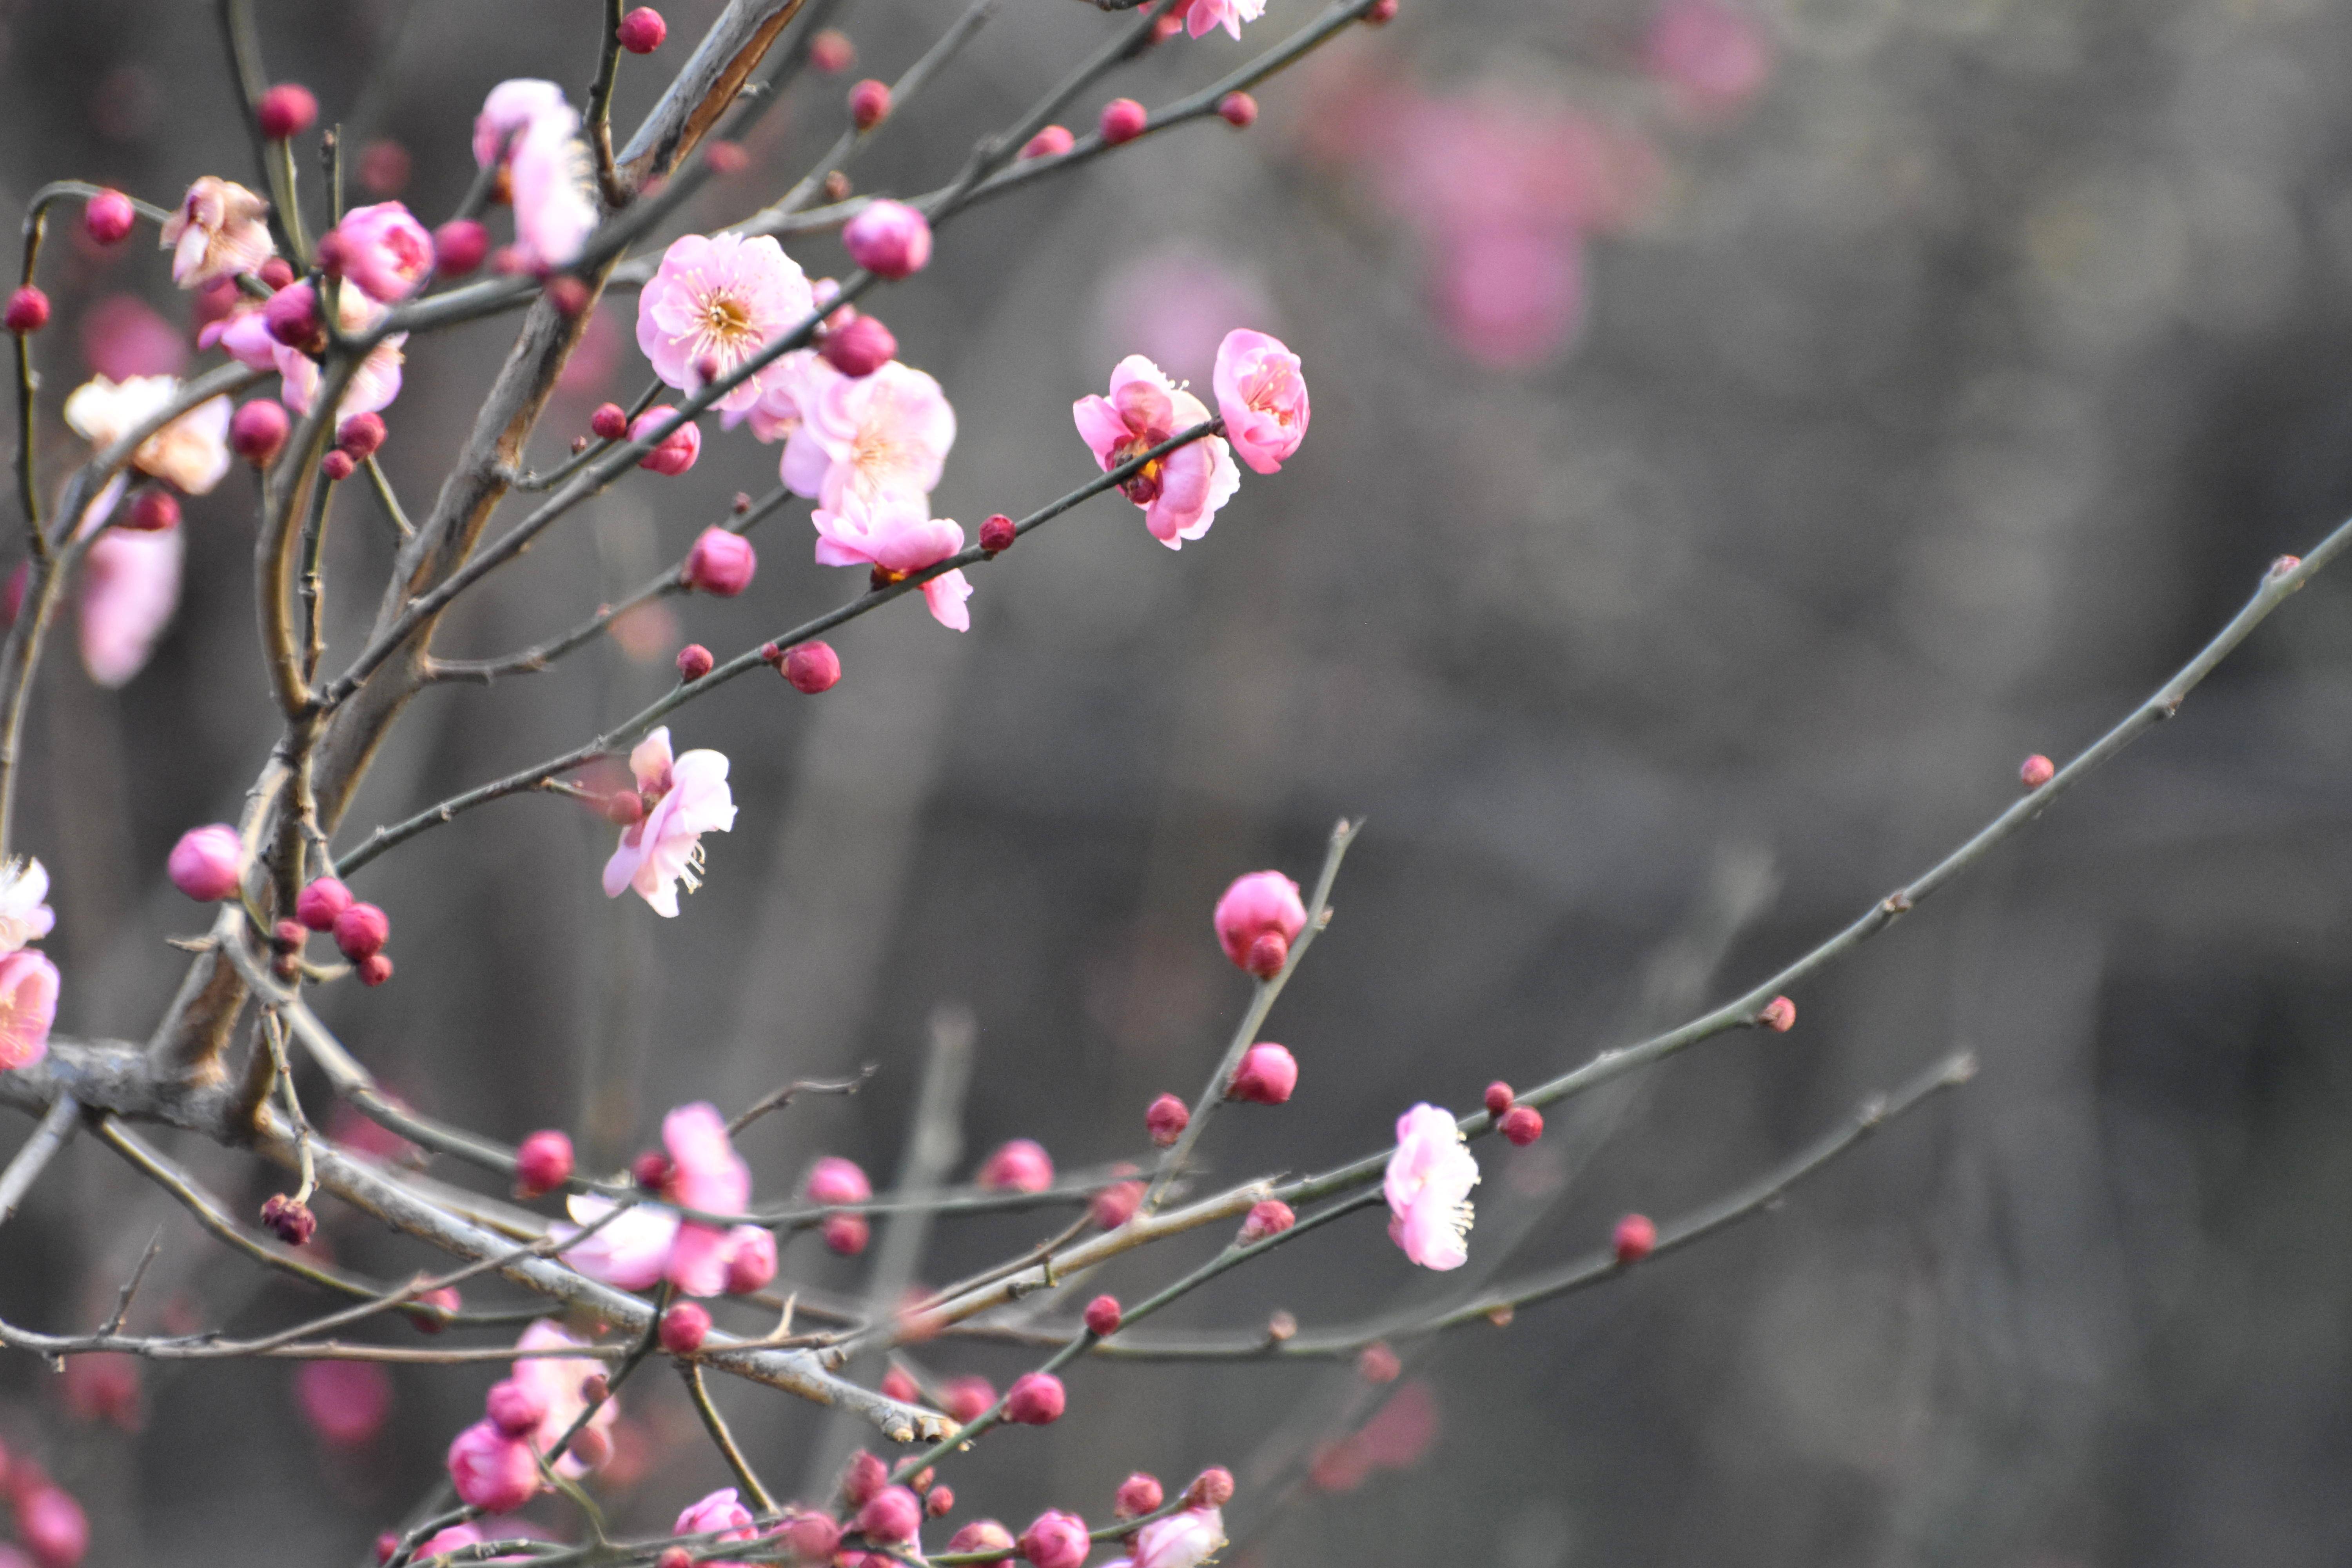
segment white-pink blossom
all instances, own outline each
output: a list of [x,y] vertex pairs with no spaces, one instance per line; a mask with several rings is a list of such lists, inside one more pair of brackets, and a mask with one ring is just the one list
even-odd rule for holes
[[[546,1413],[528,1439],[541,1455],[551,1450],[588,1406],[581,1387],[586,1378],[604,1370],[605,1364],[593,1357],[520,1356],[512,1364],[512,1379],[544,1403]],[[517,1349],[528,1352],[586,1346],[587,1342],[574,1336],[551,1319],[534,1321],[519,1339]],[[608,1433],[619,1415],[617,1400],[607,1397],[590,1418],[587,1428]],[[578,1457],[576,1442],[554,1466],[561,1474],[577,1478],[593,1468]]]
[[[698,1102],[672,1110],[664,1119],[663,1136],[672,1166],[662,1194],[681,1207],[719,1214],[739,1214],[749,1201],[751,1183],[748,1167],[732,1150],[724,1118],[708,1102]],[[731,1229],[688,1218],[680,1224],[667,1270],[672,1282],[688,1294],[706,1297],[723,1293],[738,1240]]]
[[760,392],[757,401],[743,410],[722,412],[722,423],[729,430],[748,420],[755,438],[765,443],[789,438],[803,422],[803,409],[826,378],[838,378],[842,375],[813,349],[801,349],[782,355],[756,378]]
[[424,285],[434,270],[435,248],[431,235],[402,202],[391,201],[352,209],[319,243],[320,265],[381,302],[391,303],[405,299]]
[[269,205],[256,193],[232,182],[207,175],[195,180],[162,228],[161,246],[173,252],[172,271],[174,282],[184,289],[196,289],[219,279],[254,272],[273,254],[275,248],[265,218]]
[[[886,581],[900,580],[960,552],[963,545],[963,530],[951,520],[929,518],[925,496],[887,492],[868,501],[851,489],[841,495],[837,510],[822,505],[813,510],[812,521],[819,534],[814,557],[819,564],[836,566],[868,564]],[[965,604],[972,590],[959,568],[927,580],[920,588],[934,619],[954,630],[966,631],[971,624]]]
[[0,953],[12,952],[47,936],[54,929],[55,912],[46,900],[50,879],[38,858],[11,858],[0,862]]
[[566,267],[578,258],[598,220],[588,152],[579,134],[577,111],[566,106],[533,118],[514,142],[509,163],[517,248],[528,266],[543,271]]
[[1179,6],[1177,14],[1182,17],[1190,37],[1197,39],[1217,26],[1223,26],[1232,37],[1240,39],[1242,24],[1258,19],[1265,14],[1266,0],[1190,0]]
[[[1137,353],[1121,360],[1112,373],[1108,397],[1088,395],[1073,404],[1074,421],[1103,470],[1109,471],[1142,455],[1183,431],[1209,421],[1209,412],[1192,393],[1177,386],[1150,361]],[[1207,533],[1216,512],[1239,488],[1238,471],[1226,441],[1208,435],[1150,461],[1119,486],[1124,493],[1145,510],[1147,529],[1171,550]]]
[[1239,459],[1259,474],[1274,474],[1302,443],[1309,420],[1309,398],[1298,357],[1278,340],[1264,332],[1236,328],[1223,338],[1216,357],[1212,381],[1228,440]]
[[[205,401],[152,434],[133,450],[131,466],[194,496],[210,492],[232,466],[226,434],[233,409],[227,395]],[[181,391],[182,382],[170,375],[135,376],[118,383],[101,374],[78,387],[67,399],[62,411],[68,426],[97,447],[107,447],[168,407]]]
[[1144,1526],[1137,1534],[1134,1542],[1133,1568],[1199,1568],[1226,1543],[1219,1507],[1186,1508]]
[[1460,1268],[1466,1260],[1466,1236],[1474,1220],[1468,1192],[1480,1180],[1479,1170],[1450,1111],[1421,1102],[1403,1114],[1397,1122],[1397,1146],[1385,1169],[1384,1193],[1392,1213],[1390,1236],[1414,1263],[1438,1271]]
[[[664,1205],[640,1203],[561,1251],[563,1261],[590,1278],[630,1291],[650,1288],[665,1276],[681,1218],[675,1210]],[[593,1226],[617,1205],[610,1199],[581,1193],[567,1199],[567,1207],[579,1227],[556,1224],[550,1227],[560,1240],[579,1234],[580,1227]]]
[[486,169],[500,157],[502,150],[511,151],[511,140],[541,117],[551,115],[560,117],[571,112],[562,88],[554,81],[534,79],[513,79],[499,83],[490,90],[475,122],[472,146],[478,165]]
[[[636,342],[663,383],[691,395],[700,392],[711,380],[730,374],[812,314],[815,304],[808,279],[772,237],[684,235],[667,247],[656,273],[639,293]],[[726,414],[744,414],[761,400],[762,377],[755,376],[732,389],[714,405]]]
[[[373,347],[354,372],[336,409],[337,426],[359,415],[379,412],[397,398],[403,384],[404,348],[407,333],[393,333]],[[292,346],[273,344],[273,362],[281,374],[280,400],[298,416],[307,414],[320,384],[321,371],[318,363]],[[387,310],[355,289],[339,289],[337,311],[344,333],[356,334],[372,330]]]
[[604,869],[603,886],[608,897],[615,898],[633,887],[656,912],[669,919],[678,915],[676,884],[683,879],[689,892],[698,887],[702,862],[701,834],[711,831],[730,831],[737,813],[727,781],[729,759],[715,751],[701,748],[673,758],[667,726],[649,733],[631,753],[631,767],[646,805],[646,816],[622,832],[620,843]]
[[956,433],[956,416],[938,382],[927,374],[894,361],[862,379],[847,377],[819,360],[804,370],[804,393],[799,404],[800,425],[792,432],[780,462],[781,479],[794,493],[817,500],[828,510],[840,510],[842,497],[854,494],[868,502],[886,494],[926,496],[937,487]]

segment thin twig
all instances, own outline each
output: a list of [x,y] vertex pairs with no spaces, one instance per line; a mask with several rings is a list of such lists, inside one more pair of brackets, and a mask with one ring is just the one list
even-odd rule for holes
[[690,1399],[705,1428],[759,1514],[776,1512],[776,1503],[737,1444],[724,1418],[709,1395],[698,1363],[690,1359],[680,1359],[677,1363]]
[[13,1156],[5,1171],[0,1171],[0,1226],[11,1218],[36,1181],[70,1138],[79,1125],[80,1107],[71,1095],[60,1094],[47,1110],[25,1144]]
[[832,1080],[806,1079],[794,1080],[763,1096],[728,1123],[727,1131],[730,1138],[738,1136],[748,1127],[771,1112],[787,1107],[801,1094],[854,1096],[879,1071],[878,1064],[867,1064],[853,1078]]

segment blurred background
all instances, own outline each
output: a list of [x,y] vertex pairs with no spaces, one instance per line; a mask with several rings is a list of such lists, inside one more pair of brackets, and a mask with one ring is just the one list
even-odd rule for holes
[[[1255,128],[1212,120],[971,213],[943,231],[935,265],[873,306],[956,405],[961,431],[936,510],[1021,514],[1094,471],[1066,413],[1130,351],[1202,385],[1227,327],[1260,327],[1303,356],[1313,432],[1276,479],[1249,477],[1208,537],[1171,555],[1108,497],[973,574],[972,631],[958,637],[910,605],[833,639],[847,668],[811,700],[764,676],[736,682],[673,724],[732,758],[735,831],[708,839],[709,880],[680,919],[606,900],[612,828],[563,801],[494,804],[368,868],[399,975],[380,992],[338,986],[320,1005],[391,1085],[432,1112],[509,1138],[564,1126],[616,1163],[652,1139],[661,1110],[692,1098],[737,1108],[788,1079],[879,1068],[865,1093],[802,1102],[744,1134],[761,1197],[782,1199],[821,1152],[898,1171],[932,1037],[973,1031],[951,1176],[1009,1137],[1040,1139],[1066,1170],[1145,1154],[1142,1110],[1201,1085],[1248,994],[1208,923],[1232,876],[1265,865],[1309,880],[1332,821],[1367,816],[1337,912],[1265,1030],[1302,1064],[1297,1097],[1220,1117],[1202,1152],[1218,1177],[1314,1169],[1377,1147],[1417,1100],[1466,1109],[1491,1078],[1528,1084],[1754,984],[2000,810],[2028,752],[2063,760],[2199,647],[2282,552],[2304,550],[2352,508],[2352,16],[2317,0],[1412,0],[1265,89]],[[2151,737],[1946,894],[1797,994],[1789,1036],[1738,1034],[1554,1116],[1526,1151],[1480,1143],[1482,1224],[1467,1276],[1507,1280],[1601,1244],[1618,1215],[1681,1214],[1765,1171],[1848,1112],[1959,1047],[1982,1072],[1798,1190],[1777,1213],[1595,1291],[1405,1351],[1403,1377],[1368,1384],[1349,1366],[1080,1366],[1070,1415],[998,1436],[948,1477],[961,1500],[1019,1527],[1046,1505],[1107,1518],[1113,1487],[1139,1467],[1173,1486],[1212,1462],[1241,1478],[1229,1561],[1266,1568],[1469,1558],[1507,1568],[1731,1560],[1761,1565],[2340,1563],[2352,1552],[2352,582],[2323,575]],[[70,626],[41,673],[23,840],[55,876],[61,1029],[144,1037],[182,970],[162,941],[204,921],[162,878],[186,827],[231,815],[273,736],[250,606],[253,489],[244,470],[189,507],[177,618],[150,664],[102,690],[73,658]],[[372,1431],[331,1440],[301,1415],[288,1363],[182,1367],[0,1361],[0,1435],[85,1500],[93,1563],[357,1563],[419,1499],[496,1369],[398,1368]],[[209,6],[0,4],[0,207],[47,179],[97,179],[168,205],[195,175],[252,178]],[[360,187],[434,223],[471,177],[469,119],[492,85],[592,72],[596,7],[551,0],[258,5],[270,74],[310,85],[364,158]],[[853,595],[855,575],[814,566],[804,502],[761,528],[759,579],[742,598],[669,600],[550,673],[417,701],[341,839],[577,742],[674,679],[684,640],[726,656]],[[99,1322],[159,1225],[165,1243],[132,1328],[291,1322],[318,1302],[205,1241],[178,1208],[85,1141],[38,1187],[0,1244],[0,1316],[63,1331]],[[520,647],[674,561],[736,492],[774,484],[775,448],[709,431],[699,467],[676,480],[640,476],[499,574],[449,623],[440,651]],[[859,189],[911,193],[941,180],[1120,22],[1071,0],[1013,0],[852,169]],[[143,237],[110,252],[58,224],[45,264],[45,464],[76,459],[55,402],[86,375],[190,368],[189,305]],[[1402,1259],[1373,1216],[1194,1295],[1162,1326],[1246,1331],[1287,1309],[1309,1330],[1450,1296]],[[838,132],[848,83],[888,78],[952,18],[949,0],[859,0],[841,14],[860,52],[844,76],[804,78],[681,226],[711,228],[775,197]],[[510,319],[411,343],[383,462],[414,512],[429,502],[510,336]],[[672,1379],[626,1392],[606,1499],[618,1529],[653,1531],[725,1479]],[[755,1460],[782,1492],[814,1497],[856,1433],[788,1397],[720,1393]],[[1157,50],[1071,111],[1083,130],[1105,97],[1166,101],[1212,79],[1313,14],[1284,0],[1234,43],[1220,33]],[[635,396],[632,300],[609,298],[533,448],[542,467],[600,400]],[[340,509],[330,557],[330,665],[357,647],[389,557],[388,531],[362,494]],[[940,1223],[915,1278],[943,1282],[1057,1226],[1052,1215]],[[615,120],[631,126],[718,9],[677,0],[660,54],[629,64]],[[802,1234],[785,1248],[785,1283],[855,1300],[892,1238],[856,1261]],[[390,1278],[428,1259],[328,1204],[320,1242]],[[1122,1260],[1099,1287],[1133,1300],[1224,1238],[1197,1237]],[[170,1143],[243,1213],[280,1184],[249,1160]],[[917,1359],[1003,1385],[1034,1358],[942,1342]],[[845,267],[829,237],[791,248],[813,275]]]

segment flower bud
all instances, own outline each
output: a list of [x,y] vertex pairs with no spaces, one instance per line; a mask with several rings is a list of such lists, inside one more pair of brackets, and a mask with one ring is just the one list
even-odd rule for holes
[[750,165],[750,154],[740,142],[724,140],[714,140],[707,142],[702,151],[705,163],[715,174],[724,177],[739,174]]
[[289,954],[299,951],[306,941],[306,930],[299,921],[281,919],[275,923],[272,931],[272,952]]
[[68,1491],[47,1482],[16,1489],[16,1515],[18,1535],[40,1568],[75,1568],[89,1550],[89,1528],[85,1510]]
[[1098,122],[1099,134],[1106,144],[1116,145],[1132,141],[1142,132],[1148,121],[1148,111],[1138,100],[1119,97],[1108,102],[1101,110]]
[[[1263,979],[1277,972],[1287,958],[1288,945],[1305,929],[1307,915],[1297,883],[1277,871],[1266,870],[1238,877],[1221,897],[1213,913],[1213,924],[1229,961]],[[1280,939],[1277,944],[1267,944],[1262,940],[1270,935]]]
[[1205,1468],[1187,1488],[1183,1500],[1188,1507],[1200,1508],[1205,1507],[1221,1508],[1232,1499],[1234,1493],[1234,1479],[1228,1468],[1218,1466]]
[[309,129],[318,119],[318,104],[315,97],[307,88],[292,83],[281,83],[266,89],[257,102],[257,120],[264,137],[272,141],[285,141]]
[[996,1392],[990,1380],[977,1375],[966,1375],[949,1380],[940,1389],[940,1407],[960,1423],[967,1424],[977,1419],[996,1403]]
[[104,189],[88,200],[84,211],[84,228],[89,237],[100,246],[110,246],[120,242],[130,234],[136,221],[136,211],[130,198],[119,190]]
[[854,1162],[836,1156],[824,1156],[816,1161],[805,1181],[804,1191],[810,1203],[825,1205],[865,1202],[872,1197],[871,1184],[863,1170]]
[[869,1452],[862,1449],[852,1456],[845,1468],[841,1484],[841,1494],[852,1508],[860,1508],[883,1491],[888,1483],[888,1470],[884,1462]]
[[1092,1548],[1085,1522],[1076,1515],[1060,1510],[1049,1510],[1039,1516],[1015,1543],[1020,1555],[1036,1568],[1079,1568]]
[[928,220],[914,207],[894,200],[883,199],[873,202],[848,222],[841,235],[852,262],[880,278],[900,279],[925,268],[931,255],[932,238]]
[[0,321],[10,333],[26,336],[42,329],[49,321],[50,308],[47,297],[38,287],[28,284],[17,289],[10,295],[4,314],[0,314]]
[[389,939],[389,921],[385,912],[372,903],[353,902],[335,917],[331,929],[337,945],[346,957],[356,963],[375,954]]
[[863,1215],[833,1215],[822,1223],[821,1234],[826,1246],[839,1256],[856,1256],[864,1251],[870,1238],[870,1223]]
[[168,858],[167,871],[172,883],[186,896],[199,902],[216,902],[233,896],[239,886],[242,846],[236,829],[224,823],[187,830],[174,846]]
[[978,1184],[989,1190],[1026,1193],[1042,1192],[1051,1185],[1055,1175],[1052,1161],[1045,1150],[1034,1140],[1017,1139],[1006,1142],[992,1153],[977,1176]]
[[1095,1225],[1104,1230],[1115,1230],[1127,1222],[1139,1207],[1145,1191],[1142,1182],[1130,1180],[1115,1183],[1096,1193],[1090,1201],[1090,1217]]
[[260,1213],[260,1223],[289,1246],[299,1247],[310,1242],[316,1231],[317,1224],[316,1216],[306,1205],[285,1194],[278,1194],[266,1200]]
[[914,1539],[922,1520],[922,1504],[912,1490],[903,1486],[887,1487],[861,1506],[856,1521],[859,1532],[874,1544],[898,1545]]
[[436,273],[446,280],[468,276],[480,267],[489,252],[490,239],[487,226],[473,218],[457,218],[443,224],[434,231]]
[[1190,1111],[1184,1102],[1173,1094],[1163,1093],[1156,1098],[1148,1108],[1145,1121],[1149,1136],[1155,1145],[1163,1148],[1173,1146],[1189,1124]]
[[362,985],[373,988],[387,983],[394,972],[394,961],[387,955],[379,952],[357,962],[355,972]]
[[656,1559],[655,1568],[692,1568],[693,1559],[691,1553],[682,1547],[673,1546],[663,1550]]
[[873,316],[862,314],[827,334],[818,351],[826,363],[848,377],[859,378],[872,374],[894,359],[898,345],[894,335],[885,324]]
[[1295,1213],[1288,1205],[1275,1199],[1265,1199],[1255,1204],[1248,1212],[1237,1237],[1238,1244],[1246,1245],[1291,1229],[1296,1222]]
[[841,661],[835,650],[821,639],[794,646],[783,655],[780,672],[793,688],[804,694],[818,694],[829,689],[840,679],[842,672]]
[[596,804],[600,814],[617,826],[631,826],[643,820],[646,814],[646,805],[642,795],[634,790],[619,790]]
[[134,531],[164,532],[177,527],[182,520],[182,510],[178,499],[170,490],[158,486],[143,487],[134,495],[120,526]]
[[574,1153],[571,1139],[559,1130],[542,1130],[528,1135],[517,1149],[516,1190],[519,1196],[529,1198],[539,1196],[563,1185],[572,1176],[574,1167]]
[[271,339],[308,353],[316,353],[326,346],[325,322],[320,311],[315,290],[307,283],[293,284],[274,293],[263,308],[263,319]]
[[294,916],[305,927],[313,931],[326,932],[332,930],[335,920],[355,901],[347,887],[334,877],[320,877],[310,881],[298,893]]
[[793,1517],[781,1532],[796,1556],[806,1563],[829,1563],[839,1546],[842,1532],[837,1523],[828,1516],[819,1513],[803,1513]]
[[1157,1511],[1164,1502],[1164,1489],[1156,1477],[1145,1472],[1134,1472],[1120,1484],[1116,1495],[1115,1514],[1121,1518],[1136,1518]]
[[1400,8],[1400,0],[1376,0],[1374,4],[1363,14],[1362,20],[1365,25],[1375,26],[1384,26],[1396,16]]
[[721,597],[739,595],[751,582],[756,570],[756,555],[748,539],[714,525],[700,534],[686,561],[682,578],[689,588]]
[[694,1301],[680,1301],[672,1305],[663,1314],[658,1324],[658,1337],[662,1347],[673,1354],[689,1355],[700,1349],[711,1327],[711,1321],[708,1310]]
[[894,1365],[887,1371],[879,1385],[880,1392],[887,1397],[903,1403],[913,1403],[920,1397],[919,1389],[912,1378],[903,1369]]
[[635,1157],[631,1168],[632,1180],[641,1190],[656,1193],[668,1182],[672,1170],[672,1163],[667,1154],[659,1151],[647,1151]]
[[522,1438],[534,1433],[548,1415],[550,1407],[546,1395],[536,1387],[510,1378],[493,1384],[486,1395],[485,1413],[500,1432],[510,1437]]
[[891,109],[891,91],[887,85],[877,79],[866,79],[855,84],[848,96],[848,108],[853,125],[859,132],[870,130],[887,117]]
[[628,12],[621,20],[616,35],[621,47],[633,54],[644,55],[652,53],[662,45],[667,36],[667,23],[660,14],[650,7],[640,6]]
[[364,411],[343,420],[337,430],[337,447],[355,459],[364,460],[382,447],[386,437],[386,426],[379,414]]
[[1069,152],[1075,143],[1074,134],[1066,127],[1058,124],[1049,124],[1036,132],[1024,147],[1020,155],[1023,159],[1059,156]]
[[2026,758],[2020,770],[2021,781],[2027,790],[2036,790],[2048,783],[2054,775],[2056,769],[2051,759],[2040,753],[2034,753]]
[[592,1470],[602,1468],[613,1454],[613,1444],[607,1429],[591,1425],[583,1428],[572,1438],[569,1452],[579,1459],[583,1466]]
[[984,1519],[971,1521],[959,1529],[950,1540],[947,1550],[951,1552],[1001,1552],[1012,1549],[1016,1543],[1008,1529],[993,1519]]
[[726,1293],[732,1295],[747,1295],[764,1289],[774,1278],[777,1267],[775,1237],[762,1226],[744,1226],[732,1228],[734,1246],[727,1267]]
[[1277,1044],[1261,1043],[1248,1048],[1227,1087],[1226,1098],[1237,1101],[1272,1105],[1284,1104],[1292,1095],[1298,1075],[1297,1064],[1286,1048]]
[[231,421],[229,444],[236,452],[257,468],[266,468],[282,448],[290,431],[290,418],[283,406],[272,398],[256,398],[238,406]]
[[1490,1115],[1499,1118],[1510,1110],[1515,1102],[1515,1092],[1507,1082],[1496,1080],[1486,1089],[1483,1104]]
[[929,1518],[941,1518],[953,1510],[955,1496],[951,1489],[943,1485],[932,1487],[924,1497],[924,1511]]
[[448,1325],[440,1314],[455,1314],[462,1309],[462,1297],[455,1288],[444,1287],[421,1293],[414,1298],[414,1306],[422,1309],[437,1309],[437,1310],[412,1310],[409,1314],[410,1323],[421,1332],[436,1335],[444,1331]]
[[1048,1425],[1060,1418],[1066,1406],[1066,1390],[1058,1377],[1049,1373],[1029,1373],[1014,1381],[1007,1398],[1005,1415],[1007,1419],[1017,1424],[1037,1426]]
[[1656,1240],[1656,1227],[1652,1220],[1641,1214],[1629,1214],[1622,1218],[1614,1228],[1612,1245],[1616,1259],[1621,1266],[1627,1266],[1645,1258],[1653,1252]]
[[1402,1369],[1401,1362],[1393,1351],[1383,1342],[1376,1342],[1360,1352],[1357,1363],[1358,1374],[1367,1382],[1378,1384],[1392,1382],[1400,1375]]
[[856,62],[856,53],[853,41],[838,29],[828,28],[818,32],[810,40],[807,59],[812,68],[825,74],[836,74],[850,68]]
[[1084,1321],[1088,1330],[1098,1337],[1107,1337],[1117,1331],[1122,1322],[1122,1309],[1118,1300],[1111,1295],[1102,1294],[1090,1300],[1084,1310]]
[[570,274],[558,274],[548,279],[542,287],[542,295],[551,309],[566,318],[576,318],[587,308],[592,294],[589,287],[583,279]]
[[1279,931],[1265,931],[1254,937],[1241,964],[1246,972],[1261,979],[1270,979],[1281,972],[1288,958],[1288,939]]
[[1254,123],[1259,113],[1257,102],[1252,95],[1244,91],[1234,91],[1226,94],[1219,102],[1217,110],[1221,118],[1236,129],[1245,129]]
[[1544,1128],[1543,1119],[1539,1111],[1532,1106],[1516,1105],[1499,1119],[1498,1127],[1504,1137],[1516,1146],[1524,1147],[1531,1144],[1541,1137]]
[[1796,1006],[1792,1000],[1784,995],[1777,995],[1758,1015],[1758,1022],[1775,1032],[1786,1033],[1792,1028],[1796,1020]]
[[821,184],[821,193],[828,202],[836,203],[845,201],[853,194],[854,186],[850,179],[843,171],[837,169],[827,172]]
[[331,448],[321,458],[321,472],[329,480],[338,482],[349,479],[355,470],[356,464],[349,455],[339,448]]
[[688,644],[678,651],[676,661],[681,681],[689,683],[699,679],[708,675],[715,666],[714,657],[707,647],[699,644]]
[[611,1396],[610,1380],[602,1370],[584,1374],[579,1384],[579,1396],[588,1405],[600,1405]]

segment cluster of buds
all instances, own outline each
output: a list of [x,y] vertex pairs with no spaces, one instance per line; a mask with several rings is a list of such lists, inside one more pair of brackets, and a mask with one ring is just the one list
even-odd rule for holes
[[295,920],[310,931],[331,934],[340,951],[352,963],[361,983],[371,987],[383,984],[394,973],[393,962],[383,951],[390,935],[389,916],[377,905],[355,900],[347,887],[333,877],[319,877],[305,886],[296,899]]

